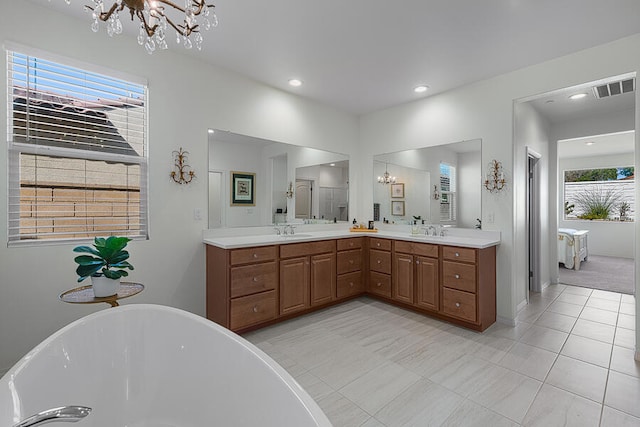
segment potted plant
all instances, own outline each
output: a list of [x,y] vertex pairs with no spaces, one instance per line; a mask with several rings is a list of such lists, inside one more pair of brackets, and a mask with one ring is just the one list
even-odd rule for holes
[[78,275],[78,283],[91,276],[93,290],[96,297],[104,297],[114,295],[117,293],[121,277],[129,276],[126,269],[133,270],[134,268],[127,260],[129,257],[129,252],[124,249],[131,238],[111,236],[106,238],[95,237],[93,247],[89,246],[78,246],[73,249],[74,252],[81,253],[87,253],[91,255],[79,255],[74,260],[78,265],[76,272]]

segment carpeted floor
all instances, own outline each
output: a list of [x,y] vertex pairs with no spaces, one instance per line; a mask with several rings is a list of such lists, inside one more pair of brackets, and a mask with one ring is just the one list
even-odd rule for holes
[[560,283],[629,294],[634,294],[634,259],[590,255],[585,262],[581,262],[579,271],[566,269],[563,264],[559,264],[559,279]]

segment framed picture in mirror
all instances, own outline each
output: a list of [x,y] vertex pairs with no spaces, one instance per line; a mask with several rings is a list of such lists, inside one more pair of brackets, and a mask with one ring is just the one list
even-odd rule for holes
[[394,198],[405,198],[404,183],[394,183],[396,184],[391,184],[391,197]]
[[405,202],[403,201],[392,201],[391,204],[392,211],[392,215],[397,216],[404,216],[405,214]]
[[231,171],[231,206],[255,206],[255,173],[245,172],[241,172]]

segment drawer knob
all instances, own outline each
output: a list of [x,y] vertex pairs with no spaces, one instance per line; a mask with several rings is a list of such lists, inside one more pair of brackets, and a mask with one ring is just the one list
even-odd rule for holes
[[354,264],[354,260],[349,260],[349,264]]
[[381,264],[381,260],[377,260],[377,263],[380,264]]
[[351,282],[349,283],[350,287],[353,287],[354,286],[353,282]]
[[380,247],[380,243],[377,243],[377,247]]
[[455,252],[455,256],[458,257],[461,255],[457,252]]
[[418,260],[416,260],[416,264],[420,264],[420,261]]
[[460,303],[458,301],[457,303],[456,301],[455,306],[459,308],[460,307]]
[[256,306],[254,306],[252,310],[253,310],[254,313],[257,313],[258,311],[258,307]]
[[382,284],[379,282],[377,283],[377,287],[381,287]]
[[258,280],[258,277],[253,277],[253,282],[258,282],[259,278]]
[[256,253],[254,253],[253,256],[254,259],[258,258],[258,254]]
[[455,274],[455,278],[458,279],[460,278],[459,274]]
[[354,243],[352,241],[351,243],[350,241],[349,246],[353,247]]

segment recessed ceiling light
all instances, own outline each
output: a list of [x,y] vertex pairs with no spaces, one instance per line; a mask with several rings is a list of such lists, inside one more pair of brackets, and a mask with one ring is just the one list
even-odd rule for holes
[[548,100],[544,102],[547,104],[555,103],[554,102],[554,100]]
[[290,79],[288,82],[290,86],[297,87],[301,86],[302,85],[302,81],[298,79]]
[[569,99],[574,100],[582,99],[583,98],[587,96],[587,94],[585,93],[580,93],[569,96]]
[[211,134],[215,133],[214,132],[214,130],[212,129],[208,129],[208,133]]
[[331,163],[330,166],[333,166],[331,167],[335,166],[335,163]]
[[429,87],[425,85],[419,85],[414,88],[414,92],[417,93],[423,93],[427,91]]
[[584,143],[588,146],[594,145],[596,143],[592,141],[591,141]]

